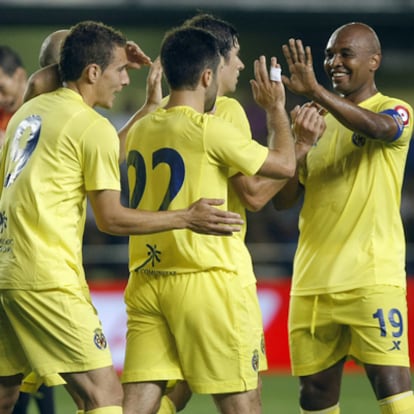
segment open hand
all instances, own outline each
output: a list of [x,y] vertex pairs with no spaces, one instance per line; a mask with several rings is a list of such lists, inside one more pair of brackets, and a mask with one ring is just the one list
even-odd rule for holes
[[241,227],[244,223],[239,214],[221,210],[215,207],[223,204],[225,200],[219,199],[208,199],[202,198],[191,205],[187,210],[189,216],[187,228],[197,233],[212,235],[232,235],[232,233],[240,231]]
[[[279,104],[283,106],[285,105],[285,89],[283,83],[278,81],[272,81],[270,80],[265,56],[260,56],[254,63],[254,69],[255,79],[250,81],[252,89],[253,96],[258,105],[266,109],[270,108],[274,105]],[[277,62],[276,57],[271,57],[271,67],[281,67]]]
[[287,62],[290,74],[290,78],[282,74],[282,80],[284,84],[293,93],[306,96],[311,99],[314,91],[318,85],[314,71],[311,49],[308,45],[305,49],[300,39],[289,39],[289,43],[282,46],[283,53]]
[[140,69],[144,65],[150,65],[152,62],[150,57],[148,57],[136,43],[132,41],[128,41],[125,48],[127,56],[128,62],[128,67],[131,69]]
[[151,65],[147,78],[146,89],[146,104],[151,105],[157,107],[160,105],[162,98],[162,83],[161,85],[163,71],[162,70],[160,59],[158,56]]

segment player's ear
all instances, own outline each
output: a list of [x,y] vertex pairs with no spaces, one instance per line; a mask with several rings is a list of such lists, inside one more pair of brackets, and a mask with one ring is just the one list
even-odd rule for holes
[[95,83],[96,81],[100,76],[102,72],[101,67],[98,65],[94,63],[92,63],[85,68],[85,73],[87,78],[90,83]]
[[379,67],[381,63],[381,57],[382,57],[380,53],[376,53],[376,54],[371,55],[369,59],[370,71],[375,72]]
[[214,78],[214,74],[212,70],[210,69],[205,69],[202,73],[200,81],[203,87],[205,88],[209,87]]

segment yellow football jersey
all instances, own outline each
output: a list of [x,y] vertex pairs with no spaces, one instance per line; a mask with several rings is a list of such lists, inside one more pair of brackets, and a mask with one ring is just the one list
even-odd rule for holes
[[0,202],[0,288],[43,289],[80,283],[84,284],[84,274],[82,266],[82,239],[86,214],[86,191],[107,189],[120,191],[120,177],[118,161],[119,141],[115,129],[108,121],[84,102],[79,94],[67,88],[61,88],[54,92],[42,95],[29,101],[19,109],[9,123],[2,158],[0,175],[2,186]]
[[407,153],[413,130],[412,108],[405,102],[378,93],[360,104],[364,108],[377,113],[392,109],[398,112],[404,125],[403,133],[396,141],[388,142],[363,137],[344,127],[330,113],[326,117],[327,128],[317,145],[310,150],[300,178],[305,187],[305,195],[299,221],[300,236],[294,262],[292,293],[296,295],[328,293],[379,284],[405,286],[405,240],[400,210],[401,190]]
[[[187,208],[189,204],[203,197],[228,199],[228,180],[230,167],[247,175],[254,175],[264,162],[268,154],[268,149],[255,141],[245,139],[240,131],[231,124],[213,115],[201,114],[187,106],[179,106],[168,109],[160,108],[137,122],[130,130],[127,140],[127,160],[130,191],[130,207],[148,210],[159,210]],[[134,236],[130,237],[130,269],[156,275],[204,271],[215,268],[232,271],[236,269],[233,246],[241,242],[239,237],[221,237],[202,235],[186,230],[176,230],[159,234]],[[222,209],[229,209],[226,202]]]

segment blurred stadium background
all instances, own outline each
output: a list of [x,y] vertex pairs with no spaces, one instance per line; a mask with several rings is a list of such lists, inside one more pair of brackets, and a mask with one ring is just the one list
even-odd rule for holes
[[[253,103],[248,80],[253,77],[253,60],[261,54],[279,56],[282,68],[286,67],[280,47],[291,37],[299,38],[312,47],[316,73],[320,82],[326,84],[326,78],[322,66],[325,44],[332,31],[342,24],[352,21],[361,21],[370,25],[377,31],[383,47],[383,63],[377,77],[377,86],[383,93],[400,97],[414,105],[414,84],[412,74],[414,63],[414,0],[346,0],[199,0],[0,0],[0,43],[9,45],[21,55],[29,74],[38,69],[38,53],[41,42],[52,31],[70,26],[82,20],[98,20],[122,30],[129,38],[135,41],[154,59],[158,54],[159,45],[166,30],[179,24],[199,10],[210,12],[233,23],[240,33],[242,58],[246,66],[239,79],[238,91],[235,95],[243,104],[250,120],[254,137],[261,142],[265,142],[266,132],[263,112]],[[286,336],[287,303],[293,255],[296,247],[298,209],[277,213],[269,204],[261,212],[249,214],[247,240],[259,282],[259,292],[265,321],[267,345],[271,361],[271,374],[264,379],[264,413],[282,412],[288,414],[297,412],[297,381],[288,376],[288,358]],[[91,215],[87,223],[84,253],[85,266],[97,306],[102,315],[116,363],[120,365],[122,360],[124,315],[122,292],[127,276],[127,239],[105,235],[98,232]],[[414,300],[414,198],[414,152],[410,150],[402,201],[402,210],[407,236],[407,269],[409,277],[409,301]],[[101,112],[118,127],[144,102],[146,69],[131,73],[131,85],[120,94],[113,109]],[[351,366],[344,384],[344,411],[371,413],[377,412],[375,403],[365,379]],[[199,397],[194,400],[185,411],[201,414],[215,411],[210,400]],[[73,412],[73,407],[63,392],[58,390],[58,414]],[[302,98],[287,93],[287,110],[292,109],[295,104],[303,102]],[[126,192],[125,173],[123,168],[124,200]],[[412,304],[410,310],[410,321],[414,321]]]

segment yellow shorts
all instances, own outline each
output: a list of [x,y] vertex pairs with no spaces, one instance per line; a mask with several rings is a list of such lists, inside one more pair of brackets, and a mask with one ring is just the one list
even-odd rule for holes
[[[32,372],[26,376],[23,380],[20,389],[20,391],[28,393],[36,393],[40,387],[45,381],[45,378],[39,377],[36,373]],[[47,377],[48,387],[54,386],[63,385],[67,382],[58,374],[53,375],[48,375]]]
[[128,326],[125,363],[122,379],[123,383],[132,382],[185,379],[193,392],[204,394],[239,392],[257,388],[259,367],[262,359],[265,364],[262,321],[255,285],[242,287],[239,278],[233,273],[218,271],[170,276],[156,276],[131,273],[125,295],[128,317]]
[[377,286],[370,288],[362,288],[340,293],[325,294],[313,296],[292,296],[290,301],[289,320],[289,342],[293,375],[301,376],[310,375],[328,368],[346,356],[353,358],[358,362],[377,365],[403,366],[408,367],[409,363],[407,324],[407,310],[406,293],[403,288],[392,286]]
[[102,326],[95,309],[83,288],[72,287],[38,291],[8,290],[0,291],[0,350],[0,376],[7,376],[22,373],[26,375],[33,372],[29,379],[34,384],[43,382],[47,385],[53,386],[63,382],[58,373],[87,371],[112,365],[112,361],[108,344],[103,333]]

